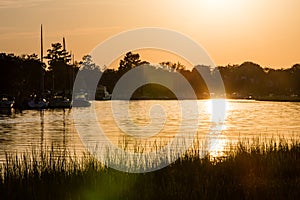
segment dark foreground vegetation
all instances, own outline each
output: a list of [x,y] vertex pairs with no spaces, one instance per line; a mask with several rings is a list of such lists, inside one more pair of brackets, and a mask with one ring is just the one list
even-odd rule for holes
[[5,163],[1,165],[0,188],[0,199],[7,199],[130,199],[253,199],[300,199],[300,143],[294,142],[291,146],[283,143],[249,146],[242,144],[237,148],[238,150],[221,160],[213,160],[208,157],[200,159],[197,154],[184,156],[169,166],[158,171],[142,174],[132,174],[118,171],[103,166],[90,155],[86,155],[81,159],[75,158],[71,154],[66,159],[62,154],[54,156],[53,150],[48,153],[40,154],[34,151],[21,157],[7,155]]

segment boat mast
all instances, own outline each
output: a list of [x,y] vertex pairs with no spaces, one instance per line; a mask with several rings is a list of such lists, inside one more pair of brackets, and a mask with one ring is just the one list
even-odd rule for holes
[[[43,28],[41,23],[41,37],[40,35],[41,43],[41,55],[40,59],[42,66],[43,64]],[[44,72],[41,68],[41,92],[44,93]]]
[[63,37],[63,49],[65,52],[66,48],[65,37]]
[[40,57],[42,63],[43,61],[43,28],[41,23],[41,38],[40,36],[41,40],[41,59]]

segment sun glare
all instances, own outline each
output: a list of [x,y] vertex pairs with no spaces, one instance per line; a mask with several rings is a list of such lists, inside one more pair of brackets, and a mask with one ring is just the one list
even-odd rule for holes
[[223,156],[223,155],[227,141],[225,137],[222,133],[227,128],[225,123],[227,112],[226,112],[228,108],[228,102],[224,99],[211,99],[207,101],[205,105],[207,113],[211,116],[210,121],[211,125],[209,135],[208,134],[209,140],[208,149],[210,153],[211,156],[214,157]]
[[203,9],[211,11],[215,10],[216,11],[225,10],[229,10],[227,9],[233,10],[241,8],[245,3],[245,1],[243,0],[194,0],[185,2],[183,2],[187,5],[194,8],[200,9],[204,8]]
[[220,157],[224,156],[225,154],[226,148],[226,144],[227,146],[228,141],[225,136],[222,137],[214,138],[210,140],[209,153],[209,155],[213,157],[213,158]]
[[211,99],[206,102],[206,109],[208,113],[212,116],[212,121],[216,122],[220,122],[225,120],[226,116],[226,111],[228,108],[228,103],[226,99]]
[[234,9],[241,5],[242,0],[200,0],[199,3],[201,6],[205,6],[207,10],[208,9],[217,9],[215,10],[224,9],[229,9],[233,8]]

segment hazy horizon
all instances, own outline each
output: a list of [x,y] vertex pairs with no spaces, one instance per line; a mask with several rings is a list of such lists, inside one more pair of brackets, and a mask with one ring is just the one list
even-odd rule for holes
[[[275,0],[271,1],[251,0],[196,0],[184,1],[174,0],[156,1],[134,0],[130,1],[92,0],[81,1],[77,0],[67,0],[62,2],[57,0],[9,0],[0,2],[0,15],[2,19],[0,29],[0,52],[20,54],[29,54],[33,53],[40,54],[40,23],[44,28],[44,55],[51,44],[58,42],[62,43],[62,38],[66,37],[67,49],[75,54],[75,60],[81,60],[82,56],[88,53],[100,43],[112,36],[121,32],[142,27],[157,27],[171,29],[186,35],[194,40],[204,48],[217,66],[223,66],[242,63],[246,61],[251,61],[263,67],[278,68],[288,68],[300,61],[298,46],[300,45],[300,13],[297,11],[300,5],[300,1],[294,0]],[[178,61],[169,55],[160,55],[145,51],[141,55],[142,59],[152,62],[165,61]]]

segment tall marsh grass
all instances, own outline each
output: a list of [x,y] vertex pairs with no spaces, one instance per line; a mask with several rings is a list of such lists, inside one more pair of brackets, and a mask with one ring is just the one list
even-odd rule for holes
[[196,199],[300,199],[300,143],[293,141],[292,143],[282,142],[274,142],[255,144],[240,142],[236,149],[221,159],[208,157],[200,158],[198,151],[190,151],[170,165],[157,171],[148,173],[134,174],[118,171],[104,166],[91,155],[86,153],[82,157],[62,148],[53,148],[40,152],[32,150],[21,155],[6,154],[5,162],[0,165],[0,199],[87,199]]

